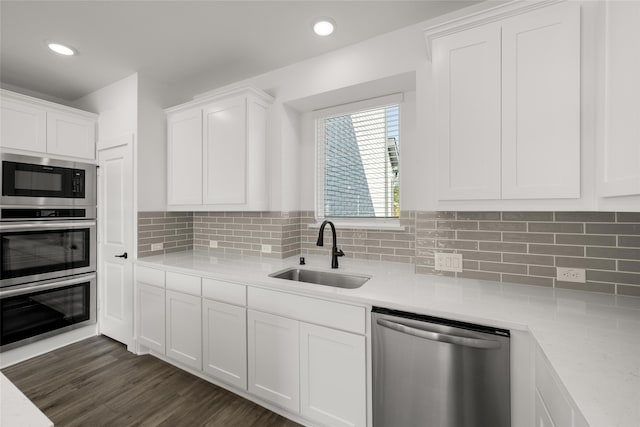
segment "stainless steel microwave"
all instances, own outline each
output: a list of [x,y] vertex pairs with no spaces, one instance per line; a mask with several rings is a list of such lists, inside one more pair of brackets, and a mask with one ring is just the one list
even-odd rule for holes
[[0,158],[2,170],[0,176],[2,193],[0,197],[0,205],[7,206],[42,206],[46,207],[89,206],[96,206],[97,183],[96,174],[97,169],[96,165],[83,163],[5,153],[1,153]]

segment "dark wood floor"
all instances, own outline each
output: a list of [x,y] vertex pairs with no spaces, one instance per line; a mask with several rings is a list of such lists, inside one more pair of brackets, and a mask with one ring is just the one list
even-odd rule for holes
[[299,425],[234,394],[172,366],[151,356],[136,356],[126,351],[123,345],[103,336],[98,336],[65,347],[7,368],[1,371],[58,426],[244,426],[297,426]]

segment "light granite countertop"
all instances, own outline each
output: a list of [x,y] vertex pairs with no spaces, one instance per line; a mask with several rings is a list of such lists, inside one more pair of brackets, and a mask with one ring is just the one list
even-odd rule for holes
[[0,426],[7,427],[53,427],[53,423],[8,379],[0,372]]
[[[202,252],[180,252],[137,259],[137,264],[171,271],[194,274],[251,285],[367,305],[373,305],[505,328],[530,331],[591,427],[640,427],[640,298],[616,296],[568,290],[467,279],[415,274],[413,265],[341,258],[339,272],[371,276],[370,280],[359,289],[344,289],[272,278],[268,274],[298,264],[298,256],[282,260],[254,257],[228,256],[212,256]],[[331,270],[329,256],[306,256],[307,265],[301,268]]]

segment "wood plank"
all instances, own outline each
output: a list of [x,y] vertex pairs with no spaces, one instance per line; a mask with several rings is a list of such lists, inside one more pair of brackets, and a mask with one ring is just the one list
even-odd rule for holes
[[292,427],[298,424],[230,392],[205,381],[151,356],[137,356],[127,351],[123,345],[104,336],[99,335],[6,368],[2,372],[58,426],[131,426],[229,426]]

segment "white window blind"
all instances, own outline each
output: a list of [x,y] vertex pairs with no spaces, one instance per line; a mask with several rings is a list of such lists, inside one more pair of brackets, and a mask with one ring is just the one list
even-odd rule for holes
[[320,118],[316,120],[317,134],[317,172],[317,218],[399,218],[399,183],[400,105],[387,106]]

